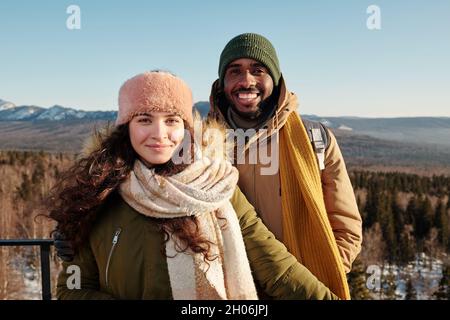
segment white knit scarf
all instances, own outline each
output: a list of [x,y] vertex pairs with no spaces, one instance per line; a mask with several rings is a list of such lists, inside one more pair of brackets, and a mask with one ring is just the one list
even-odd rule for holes
[[[198,218],[200,231],[213,244],[210,249],[212,256],[219,256],[215,260],[205,263],[202,254],[195,254],[189,249],[183,253],[176,251],[180,246],[179,239],[172,235],[166,245],[166,253],[173,299],[257,299],[257,296],[237,216],[229,200],[235,190],[238,178],[238,170],[225,160],[211,160],[206,157],[195,162],[179,173],[169,177],[165,177],[155,174],[154,170],[147,168],[141,161],[137,160],[129,177],[120,187],[120,194],[127,203],[141,214],[152,217],[161,218],[168,218],[185,217],[194,215]],[[220,221],[216,217],[215,211],[227,220],[224,228]]]

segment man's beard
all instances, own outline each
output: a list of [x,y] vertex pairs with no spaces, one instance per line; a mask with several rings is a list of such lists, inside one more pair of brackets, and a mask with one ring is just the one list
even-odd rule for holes
[[257,106],[257,110],[253,112],[243,112],[239,110],[238,109],[231,101],[228,101],[230,105],[234,112],[240,116],[241,118],[250,120],[254,120],[260,117],[262,113],[262,107],[264,103],[264,101],[261,101]]
[[249,120],[256,120],[262,117],[267,114],[271,113],[276,104],[276,101],[278,98],[277,90],[274,90],[271,95],[257,105],[256,111],[252,112],[244,112],[240,111],[229,98],[225,96],[225,97],[230,107],[232,108],[233,112],[240,116],[241,118]]

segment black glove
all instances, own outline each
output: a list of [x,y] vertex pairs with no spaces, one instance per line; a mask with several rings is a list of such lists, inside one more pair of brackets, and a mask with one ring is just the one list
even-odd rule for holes
[[66,262],[69,262],[73,260],[75,254],[74,250],[70,241],[65,238],[64,234],[56,230],[53,234],[54,244],[56,251],[57,256],[62,260]]

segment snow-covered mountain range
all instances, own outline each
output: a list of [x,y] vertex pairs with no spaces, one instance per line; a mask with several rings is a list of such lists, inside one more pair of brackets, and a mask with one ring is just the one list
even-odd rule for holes
[[[114,121],[117,115],[117,111],[92,111],[78,110],[71,108],[55,105],[49,108],[45,108],[33,105],[28,105],[16,106],[14,103],[0,99],[0,121],[51,121],[74,120],[95,120]],[[206,116],[209,110],[209,102],[198,102],[193,106],[198,109],[202,116]]]
[[30,106],[16,106],[14,103],[6,101],[0,99],[0,121],[49,121],[72,120],[86,119],[89,120],[108,120],[112,121],[116,118],[117,112],[113,111],[88,111],[78,110],[57,105],[47,108],[32,105]]
[[[409,117],[385,118],[341,117],[325,117],[314,115],[301,114],[303,118],[321,122],[333,130],[338,130],[345,133],[357,135],[364,135],[384,140],[419,144],[426,145],[430,144],[444,146],[447,150],[450,145],[450,117]],[[46,122],[51,121],[56,123],[61,121],[88,120],[88,122],[105,121],[114,121],[117,115],[117,111],[87,111],[64,107],[59,105],[55,105],[49,108],[45,108],[33,105],[29,106],[17,106],[13,103],[6,101],[0,99],[0,123],[23,121],[34,123]],[[206,116],[209,110],[209,103],[205,101],[198,101],[194,106],[201,114],[202,116]]]

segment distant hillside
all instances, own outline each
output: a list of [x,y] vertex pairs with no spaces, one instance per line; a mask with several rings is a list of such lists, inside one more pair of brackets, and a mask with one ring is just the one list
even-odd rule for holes
[[[338,129],[344,132],[351,132],[356,135],[360,135],[378,138],[381,140],[394,141],[404,143],[412,143],[420,146],[421,144],[428,145],[433,144],[440,145],[450,150],[450,117],[410,117],[388,118],[373,118],[351,117],[331,117],[312,115],[301,115],[306,119],[317,121],[321,122],[331,129]],[[197,102],[196,105],[204,117],[209,111],[209,102]]]
[[70,120],[72,121],[38,121],[34,122],[28,121],[16,121],[10,122],[4,121],[0,121],[0,150],[41,150],[55,152],[75,152],[79,151],[83,141],[92,133],[94,127],[100,127],[107,123],[105,121]]
[[341,129],[352,132],[356,134],[366,135],[386,140],[428,144],[438,144],[446,147],[450,147],[450,117],[422,117],[400,118],[370,118],[348,117],[321,117],[313,115],[302,115],[306,118],[322,122],[330,128]]
[[[340,129],[344,131],[348,131],[358,135],[366,135],[384,140],[422,144],[437,144],[446,147],[450,147],[450,117],[427,117],[395,118],[372,118],[350,117],[331,117],[312,115],[302,115],[304,118],[321,122],[333,129]],[[57,105],[50,108],[44,108],[37,106],[16,106],[14,103],[6,101],[0,99],[0,122],[7,121],[50,121],[77,120],[114,121],[117,115],[117,111],[88,111],[78,110]],[[206,116],[209,110],[209,102],[205,101],[196,102],[194,106],[202,116]]]
[[[358,168],[376,168],[388,166],[392,168],[409,167],[417,171],[419,166],[424,174],[430,168],[440,168],[441,172],[450,173],[450,118],[395,118],[379,119],[340,117],[321,117],[313,115],[301,115],[305,118],[322,122],[332,129],[336,135],[348,166]],[[100,127],[115,120],[116,112],[111,111],[91,112],[78,110],[57,106],[47,109],[34,106],[16,106],[12,103],[0,100],[0,149],[7,150],[41,150],[55,152],[78,152],[84,140],[91,134],[94,127]],[[206,116],[209,110],[209,102],[197,102],[195,106],[202,116]]]
[[355,169],[385,171],[387,167],[392,171],[400,171],[425,175],[436,174],[450,174],[450,148],[443,147],[440,145],[390,141],[376,138],[366,135],[360,135],[344,130],[336,129],[332,129],[339,143],[339,145],[348,167]]
[[[408,167],[421,168],[425,171],[431,168],[443,168],[442,172],[450,174],[450,149],[432,145],[423,145],[408,143],[402,143],[374,138],[369,136],[359,135],[343,130],[333,129],[346,160],[347,165],[351,167],[364,168],[380,166],[398,167]],[[72,121],[6,122],[0,122],[0,150],[42,150],[54,152],[79,152],[83,142],[91,133],[94,127],[98,128],[106,124],[106,121],[71,120]]]
[[[117,112],[97,112],[77,111],[73,109],[56,106],[48,109],[32,106],[25,106],[17,107],[10,103],[0,100],[0,150],[41,150],[55,152],[78,152],[83,142],[92,132],[95,127],[100,127],[109,122],[114,122]],[[204,117],[209,111],[209,103],[200,103],[194,105]]]

